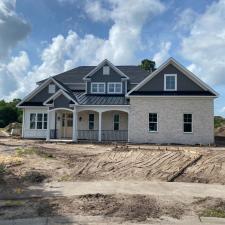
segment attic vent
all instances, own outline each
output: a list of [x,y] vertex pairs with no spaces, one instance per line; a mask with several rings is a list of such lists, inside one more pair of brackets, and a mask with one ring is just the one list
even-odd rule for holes
[[103,69],[103,75],[109,75],[110,74],[110,70],[109,66],[104,66]]
[[48,87],[48,91],[50,94],[54,94],[55,92],[55,85],[54,84],[50,84]]

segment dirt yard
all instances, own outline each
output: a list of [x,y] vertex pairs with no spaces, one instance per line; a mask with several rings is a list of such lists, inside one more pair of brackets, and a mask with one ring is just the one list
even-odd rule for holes
[[[59,181],[123,180],[155,180],[173,182],[173,181],[188,182],[213,183],[225,184],[225,148],[207,147],[161,146],[147,145],[137,146],[133,145],[127,146],[83,144],[48,143],[41,141],[14,139],[7,137],[0,137],[0,189],[1,193],[9,193],[13,187],[19,192],[23,189],[31,185],[46,182]],[[71,198],[58,198],[21,200],[17,201],[11,200],[0,200],[0,216],[5,219],[10,218],[30,217],[68,213],[72,213],[84,215],[100,215],[121,217],[127,220],[146,220],[146,218],[158,218],[164,215],[176,218],[186,214],[194,213],[199,214],[220,213],[225,216],[225,201],[216,199],[197,199],[189,203],[176,202],[150,196],[102,195],[93,195],[79,196]]]

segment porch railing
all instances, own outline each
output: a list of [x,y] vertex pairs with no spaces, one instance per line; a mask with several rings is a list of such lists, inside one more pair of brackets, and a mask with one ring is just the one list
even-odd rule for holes
[[98,130],[78,130],[78,139],[81,140],[96,140],[97,142],[98,138]]
[[[102,138],[101,136],[102,141],[127,141],[128,139],[128,131],[126,130],[120,130],[116,131],[112,130],[102,130],[101,134]],[[97,141],[98,139],[98,130],[78,130],[78,139],[81,140],[93,140]]]
[[58,135],[58,130],[56,129],[50,129],[50,139],[57,139]]
[[126,130],[102,130],[102,141],[127,141],[128,139],[128,131]]

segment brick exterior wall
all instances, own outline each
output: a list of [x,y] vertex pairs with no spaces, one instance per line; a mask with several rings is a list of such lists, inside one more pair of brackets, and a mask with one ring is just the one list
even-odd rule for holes
[[[204,97],[192,97],[188,98],[184,97],[183,98],[175,97],[130,97],[129,129],[129,141],[135,143],[159,143],[161,144],[166,143],[189,144],[209,144],[214,142],[214,113],[213,98]],[[192,113],[193,127],[193,133],[183,133],[183,113]],[[158,113],[158,132],[154,133],[149,132],[149,113]]]

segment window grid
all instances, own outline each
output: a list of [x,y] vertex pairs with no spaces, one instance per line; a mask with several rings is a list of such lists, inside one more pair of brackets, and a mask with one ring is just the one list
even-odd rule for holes
[[91,93],[105,93],[105,83],[91,83]]
[[122,83],[120,82],[113,82],[115,83],[109,82],[108,85],[108,93],[112,93],[121,94],[122,92]]
[[47,129],[47,113],[31,113],[30,116],[30,129],[39,129],[37,130]]
[[177,89],[177,75],[175,74],[165,74],[164,77],[164,90],[167,91],[176,91]]
[[186,133],[192,133],[192,114],[183,114],[183,132]]
[[156,113],[149,113],[149,132],[157,132],[158,130],[158,114]]

